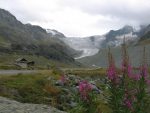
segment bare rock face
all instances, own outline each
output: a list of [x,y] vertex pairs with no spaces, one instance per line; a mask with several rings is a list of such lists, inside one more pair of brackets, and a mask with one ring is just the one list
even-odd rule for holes
[[0,97],[0,113],[65,113],[67,112],[60,111],[55,108],[51,107],[47,105],[37,104],[32,104],[22,103],[12,100],[2,97]]

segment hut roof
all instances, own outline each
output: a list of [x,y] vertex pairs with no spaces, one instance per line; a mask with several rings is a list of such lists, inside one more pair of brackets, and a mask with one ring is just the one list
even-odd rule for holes
[[22,61],[26,62],[28,61],[24,58],[19,58],[15,61],[17,62]]

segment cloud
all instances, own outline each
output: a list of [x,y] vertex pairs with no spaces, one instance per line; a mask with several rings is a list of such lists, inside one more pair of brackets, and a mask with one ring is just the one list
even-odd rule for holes
[[81,36],[96,35],[105,33],[111,29],[118,29],[123,26],[127,24],[130,25],[137,26],[141,24],[149,24],[150,22],[149,18],[150,18],[149,12],[150,10],[150,5],[149,7],[150,1],[148,0],[0,0],[0,7],[10,11],[12,13],[20,20],[24,23],[30,23],[39,25],[45,28],[55,29],[60,31],[64,33],[65,35],[70,36]]

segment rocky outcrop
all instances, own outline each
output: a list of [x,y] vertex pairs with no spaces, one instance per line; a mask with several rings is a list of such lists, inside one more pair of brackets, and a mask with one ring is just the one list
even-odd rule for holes
[[52,60],[61,62],[67,64],[65,63],[76,65],[80,65],[72,58],[79,52],[71,48],[66,44],[59,38],[57,37],[66,37],[62,34],[55,30],[53,30],[53,35],[49,33],[47,33],[45,29],[41,27],[36,25],[26,24],[21,23],[18,19],[9,12],[5,10],[0,8],[0,52],[6,53],[25,54],[29,55],[29,54],[46,57],[47,58]]
[[47,105],[37,104],[32,104],[22,103],[12,100],[2,97],[0,97],[0,113],[65,113],[67,112],[60,111],[55,108],[52,107]]

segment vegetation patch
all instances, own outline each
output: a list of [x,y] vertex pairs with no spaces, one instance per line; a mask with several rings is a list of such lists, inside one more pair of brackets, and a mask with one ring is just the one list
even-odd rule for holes
[[[99,75],[92,75],[92,70],[88,71],[84,69],[85,70],[79,71],[81,72],[85,71],[84,75],[89,71],[91,73],[87,75],[89,76],[80,76],[84,73],[81,74],[80,75],[78,70],[79,77],[78,75],[67,74],[63,76],[64,72],[58,69],[54,69],[50,71],[48,70],[42,70],[37,73],[31,74],[21,74],[8,76],[2,75],[0,77],[0,96],[3,96],[9,98],[14,99],[20,102],[27,103],[45,104],[53,106],[61,110],[68,111],[69,111],[77,104],[75,96],[76,97],[78,92],[77,89],[78,84],[79,80],[83,80],[85,79],[92,82],[95,82],[96,87],[103,87],[102,91],[104,88],[105,90],[105,85],[102,83],[97,81],[97,82],[93,81],[97,79]],[[107,106],[102,102],[101,104],[105,107]],[[95,73],[95,70],[93,70],[93,73]]]

